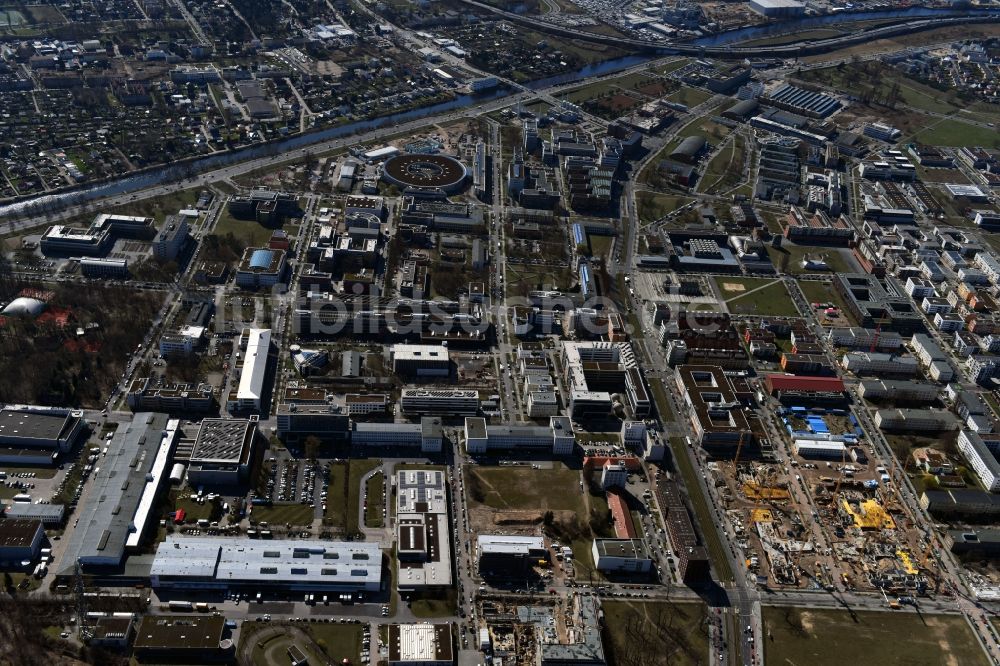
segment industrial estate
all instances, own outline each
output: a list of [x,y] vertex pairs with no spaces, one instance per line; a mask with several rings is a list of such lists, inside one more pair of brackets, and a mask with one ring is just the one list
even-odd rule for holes
[[108,3],[12,4],[0,10],[0,405],[0,664],[384,664],[390,666],[581,665],[1000,664],[1000,27],[1000,6],[990,2],[865,2],[602,0],[281,1],[117,0]]

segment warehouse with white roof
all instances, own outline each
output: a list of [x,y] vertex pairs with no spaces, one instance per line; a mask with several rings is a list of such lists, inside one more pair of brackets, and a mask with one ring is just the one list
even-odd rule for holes
[[155,588],[219,590],[248,587],[255,589],[277,589],[285,591],[330,590],[377,592],[381,588],[382,554],[377,542],[340,542],[320,540],[252,540],[248,538],[213,537],[179,537],[171,534],[157,549],[150,573],[151,585]]

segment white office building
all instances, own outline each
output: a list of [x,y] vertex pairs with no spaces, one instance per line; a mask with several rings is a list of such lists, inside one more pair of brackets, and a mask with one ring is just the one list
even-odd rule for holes
[[484,417],[469,417],[465,419],[465,435],[467,451],[471,454],[485,453],[492,450],[507,450],[532,449],[547,450],[556,455],[567,455],[573,452],[575,444],[575,437],[569,417],[562,416],[550,417],[549,426],[514,425],[487,425]]
[[473,416],[479,412],[480,405],[479,394],[477,390],[456,389],[438,389],[406,388],[402,390],[400,403],[403,414],[434,415],[450,415]]
[[964,456],[984,487],[991,492],[1000,492],[1000,463],[997,459],[996,454],[1000,449],[1000,440],[992,439],[985,441],[979,434],[963,429],[959,434],[957,441],[959,449]]
[[239,410],[260,410],[262,400],[265,395],[265,379],[270,349],[271,329],[251,329],[237,391],[235,403],[235,408]]

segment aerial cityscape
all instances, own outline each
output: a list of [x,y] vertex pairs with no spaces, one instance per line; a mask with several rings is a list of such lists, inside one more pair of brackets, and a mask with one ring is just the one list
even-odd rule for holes
[[0,666],[133,666],[157,664],[460,666],[685,666],[1000,665],[1000,50],[998,0],[321,0],[38,0],[0,9]]

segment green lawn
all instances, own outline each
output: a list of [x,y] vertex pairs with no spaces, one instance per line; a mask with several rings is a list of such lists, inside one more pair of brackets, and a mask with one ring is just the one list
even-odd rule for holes
[[611,664],[642,664],[646,666],[700,666],[706,664],[709,654],[707,626],[707,608],[704,604],[624,601],[603,601],[604,623],[602,636],[607,662]]
[[3,464],[2,469],[12,475],[16,473],[34,473],[38,479],[50,479],[54,477],[59,470],[56,466],[45,467],[27,466],[23,466],[11,463]]
[[561,510],[583,512],[583,496],[579,491],[580,473],[576,470],[570,470],[558,464],[555,469],[534,469],[527,465],[499,467],[474,466],[467,468],[466,479],[470,500],[494,509],[507,510]]
[[745,147],[743,138],[737,134],[712,160],[708,165],[704,174],[700,179],[698,185],[700,190],[712,194],[723,194],[743,181],[743,167],[745,159]]
[[843,664],[904,664],[908,666],[985,666],[989,662],[962,615],[928,615],[905,612],[874,612],[764,607],[763,612],[765,638],[762,645],[767,665],[783,666],[794,664],[814,666],[839,666]]
[[981,146],[989,148],[1000,148],[1000,133],[994,128],[974,125],[956,120],[942,120],[934,123],[928,128],[917,133],[915,139],[922,143],[938,146],[963,147]]
[[349,463],[349,475],[347,480],[348,502],[346,509],[346,534],[355,534],[360,533],[359,519],[360,503],[360,490],[361,480],[367,473],[382,464],[380,459],[351,459]]
[[636,195],[636,210],[641,222],[652,222],[661,218],[669,213],[694,200],[690,197],[666,195],[645,191],[638,191]]
[[857,325],[850,312],[846,309],[844,300],[840,295],[833,287],[831,282],[808,280],[802,280],[797,283],[810,304],[816,302],[833,302],[837,307],[845,318],[849,319],[853,325]]
[[[766,246],[772,261],[778,270],[790,274],[800,274],[806,272],[802,265],[802,261],[807,255],[811,258],[822,258],[826,263],[831,273],[847,273],[855,270],[844,257],[841,252],[841,248],[836,248],[817,246],[803,246],[784,243],[781,248],[776,248],[770,245]],[[818,271],[809,271],[814,273]]]
[[308,632],[318,646],[326,655],[330,659],[330,663],[342,663],[347,658],[351,664],[359,664],[362,646],[363,629],[361,625],[353,624],[335,624],[323,623],[308,625]]
[[667,96],[666,99],[683,104],[689,107],[695,107],[713,97],[713,93],[700,89],[693,88],[683,85],[680,89]]
[[410,596],[410,609],[414,616],[421,618],[428,618],[451,617],[455,615],[457,608],[457,589],[449,588],[439,595],[423,594]]
[[[753,278],[715,277],[720,293],[725,300],[730,312],[736,314],[750,314],[780,316],[798,316],[798,312],[783,282],[784,281]],[[745,290],[733,289],[736,285],[740,286]]]
[[381,473],[377,473],[368,480],[366,493],[368,500],[365,521],[366,526],[374,528],[382,527],[384,523],[383,515],[382,511],[385,506],[384,485],[384,475]]
[[[179,509],[185,511],[185,517],[184,522],[189,523],[194,523],[201,519],[213,521],[219,520],[222,514],[220,501],[210,502],[206,501],[200,504],[194,500],[190,499],[190,492],[186,492],[174,499],[173,506],[174,511]],[[172,492],[171,497],[176,496]]]
[[246,246],[250,247],[265,246],[276,227],[266,227],[255,221],[245,220],[239,220],[233,217],[224,210],[219,217],[213,232],[221,237],[231,233]]
[[347,474],[348,464],[332,463],[329,470],[328,478],[329,482],[327,490],[327,507],[324,518],[330,526],[337,528],[344,529],[346,524],[346,518],[345,511],[347,503],[346,498]]
[[314,509],[306,505],[295,503],[276,503],[270,506],[262,505],[253,507],[251,516],[255,522],[266,522],[272,526],[277,525],[310,526],[314,516]]

